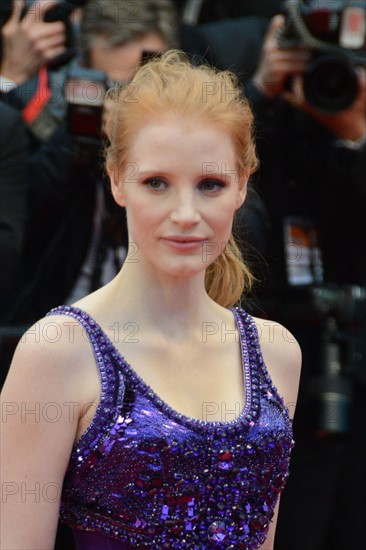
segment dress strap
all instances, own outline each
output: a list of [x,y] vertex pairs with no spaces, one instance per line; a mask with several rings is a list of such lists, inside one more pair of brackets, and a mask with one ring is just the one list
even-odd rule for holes
[[253,317],[243,309],[239,308],[239,309],[245,328],[250,335],[251,345],[254,351],[256,359],[256,368],[261,392],[271,401],[277,402],[279,406],[289,413],[288,409],[283,399],[276,386],[275,386],[269,373],[263,357],[257,323],[255,321]]
[[[105,334],[96,322],[90,315],[78,308],[71,306],[60,306],[49,311],[46,316],[59,315],[65,315],[70,317],[80,324],[84,328],[84,333],[90,342],[92,346],[101,381],[101,396],[92,421],[74,446],[73,453],[77,450],[85,449],[85,453],[84,457],[93,449],[97,447],[104,433],[107,433],[111,426],[114,425],[122,406],[125,390],[125,386],[122,372],[117,366],[113,360],[113,346]],[[88,406],[93,405],[89,403]]]

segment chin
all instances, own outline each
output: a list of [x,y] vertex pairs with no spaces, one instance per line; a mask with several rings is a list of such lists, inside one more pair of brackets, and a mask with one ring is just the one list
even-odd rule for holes
[[182,277],[186,277],[195,276],[201,273],[205,273],[208,267],[214,263],[218,256],[212,256],[209,260],[204,262],[201,257],[194,259],[184,261],[176,262],[175,265],[171,265],[171,270],[174,271],[175,276]]
[[159,265],[160,270],[164,272],[169,275],[179,278],[185,278],[197,276],[199,274],[206,271],[208,265],[203,263],[201,258],[197,259],[188,259],[172,262],[167,262],[166,265]]

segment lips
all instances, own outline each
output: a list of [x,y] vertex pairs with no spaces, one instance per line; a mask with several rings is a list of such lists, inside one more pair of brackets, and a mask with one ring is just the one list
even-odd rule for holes
[[199,249],[203,244],[203,243],[207,242],[207,238],[198,237],[190,236],[169,236],[162,239],[167,245],[174,249],[178,251],[193,251]]
[[202,237],[186,236],[167,236],[169,237],[164,237],[163,240],[171,241],[181,243],[190,243],[203,242],[208,239]]

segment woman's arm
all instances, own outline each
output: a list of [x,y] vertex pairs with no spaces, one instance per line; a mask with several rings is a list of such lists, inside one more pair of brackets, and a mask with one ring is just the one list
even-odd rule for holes
[[1,443],[2,484],[1,515],[1,550],[53,550],[55,541],[62,486],[83,405],[94,398],[88,395],[88,381],[94,362],[91,346],[76,334],[76,329],[72,334],[66,320],[57,316],[44,319],[34,325],[23,337],[17,348],[2,394]]
[[293,335],[284,327],[278,323],[272,321],[255,318],[257,325],[261,349],[264,361],[273,383],[282,397],[291,417],[294,417],[299,387],[301,368],[301,348]]
[[[293,418],[295,412],[301,371],[301,350],[295,338],[286,328],[279,324],[272,321],[259,319],[255,319],[257,324],[263,358],[271,378],[289,411],[290,417]],[[266,541],[262,545],[258,550],[273,550],[280,502],[280,499],[278,499]]]

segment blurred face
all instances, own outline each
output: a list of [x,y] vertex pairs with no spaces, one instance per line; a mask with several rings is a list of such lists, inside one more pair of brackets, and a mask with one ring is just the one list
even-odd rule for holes
[[134,260],[138,259],[139,265],[175,277],[189,277],[204,271],[220,255],[230,236],[235,211],[245,200],[247,177],[239,181],[234,147],[229,134],[212,125],[176,116],[156,121],[149,121],[138,130],[130,150],[129,161],[122,175],[110,172],[114,197],[119,204],[126,207],[130,242],[133,243]]
[[108,79],[114,82],[120,82],[127,81],[132,79],[140,63],[143,51],[162,52],[167,47],[158,34],[151,33],[121,46],[110,46],[104,37],[98,37],[90,49],[90,67],[94,69],[102,71],[106,73]]

